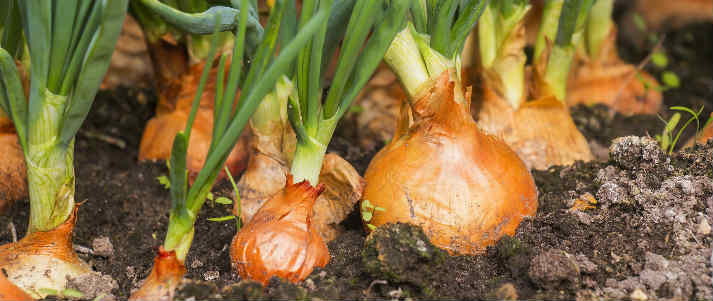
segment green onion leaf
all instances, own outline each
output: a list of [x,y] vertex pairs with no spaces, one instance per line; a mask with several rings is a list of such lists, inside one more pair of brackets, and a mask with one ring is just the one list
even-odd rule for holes
[[662,73],[662,82],[667,86],[673,88],[678,88],[680,85],[680,81],[677,75],[674,73],[670,71],[666,71]]
[[236,218],[235,216],[231,215],[227,216],[217,217],[211,218],[207,218],[208,221],[215,222],[220,222],[232,220]]
[[225,205],[229,205],[233,203],[234,202],[230,199],[225,197],[218,197],[215,201],[216,203]]
[[658,67],[662,68],[666,67],[668,63],[668,59],[666,55],[662,52],[654,52],[651,57],[652,63]]

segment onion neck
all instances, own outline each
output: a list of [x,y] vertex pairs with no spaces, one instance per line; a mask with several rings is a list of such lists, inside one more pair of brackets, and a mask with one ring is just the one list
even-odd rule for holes
[[560,13],[565,0],[552,0],[550,1],[546,1],[543,9],[542,16],[536,40],[534,55],[535,61],[538,61],[548,46],[548,44],[553,44],[558,28]]
[[588,56],[593,59],[598,59],[601,54],[602,45],[606,40],[614,26],[615,26],[611,18],[613,7],[613,0],[599,0],[595,2],[590,11],[585,30],[586,46]]
[[75,203],[74,197],[75,193],[74,182],[75,178],[73,164],[74,145],[73,141],[66,146],[59,144],[59,137],[67,96],[57,95],[46,89],[40,97],[45,98],[35,120],[31,122],[26,153],[27,175],[31,211],[28,233],[52,230],[66,221],[72,213]]
[[469,105],[462,92],[463,88],[461,77],[461,61],[459,55],[449,59],[430,47],[430,36],[416,32],[411,22],[406,27],[396,35],[385,55],[384,60],[398,77],[408,96],[408,100],[412,105],[431,88],[438,77],[444,72],[449,72],[449,77],[455,84],[456,90],[455,101],[462,105]]
[[163,247],[166,251],[175,251],[176,257],[180,263],[184,263],[188,252],[192,243],[195,231],[193,223],[192,221],[188,227],[184,221],[176,221],[177,217],[172,213],[170,217],[169,225]]
[[410,22],[407,27],[397,34],[384,55],[384,61],[388,64],[392,71],[394,71],[411,99],[417,94],[419,88],[431,77],[425,65],[419,48],[412,34],[412,29],[413,25]]
[[544,95],[539,95],[540,97],[552,95],[561,102],[565,102],[567,84],[568,76],[575,51],[575,49],[573,45],[563,46],[555,45],[550,51],[543,80],[545,87],[543,87]]
[[296,183],[306,180],[313,186],[316,186],[318,183],[324,157],[326,153],[327,145],[315,139],[310,138],[308,139],[299,140],[297,144],[290,172],[293,176]]
[[480,62],[483,69],[483,77],[486,85],[507,101],[515,111],[525,100],[526,95],[525,72],[526,55],[523,50],[526,40],[524,18],[531,6],[525,2],[516,6],[514,12],[506,16],[489,5],[481,16],[478,31]]

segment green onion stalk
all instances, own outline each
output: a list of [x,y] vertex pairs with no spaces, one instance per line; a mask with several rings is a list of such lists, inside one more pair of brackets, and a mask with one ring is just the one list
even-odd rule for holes
[[[204,25],[209,23],[220,10],[220,6],[212,6],[208,0],[190,0],[170,1],[148,0],[130,0],[130,12],[138,21],[144,31],[154,67],[158,100],[156,116],[147,122],[139,149],[139,160],[169,160],[173,136],[185,126],[203,67],[207,66],[213,73],[209,76],[196,118],[196,135],[192,136],[194,146],[189,149],[188,167],[193,180],[206,159],[207,150],[198,146],[208,145],[214,121],[212,118],[214,107],[213,99],[216,92],[217,66],[209,66],[205,64],[210,57],[209,45],[213,35],[217,35],[218,43],[216,54],[230,53],[233,45],[233,33],[229,30],[236,11],[226,11],[221,17],[221,32],[213,33],[211,28]],[[245,45],[248,55],[252,54],[263,34],[263,29],[258,20],[256,9],[251,6],[248,13],[246,40]],[[246,161],[245,139],[241,139],[225,163],[234,174],[243,170]],[[225,66],[230,66],[231,60],[229,56]],[[240,5],[240,1],[235,1],[234,6]]]
[[[327,147],[341,118],[347,111],[354,99],[373,73],[397,32],[404,22],[407,9],[406,1],[393,1],[388,5],[386,0],[373,3],[368,1],[356,1],[344,34],[336,65],[336,69],[328,90],[323,97],[323,78],[328,60],[323,58],[324,48],[333,49],[334,45],[325,45],[327,40],[327,22],[322,24],[320,33],[314,37],[310,43],[300,51],[294,73],[296,92],[289,96],[288,112],[289,118],[297,137],[297,143],[290,171],[296,182],[306,180],[313,186],[318,185],[320,172]],[[319,8],[331,5],[331,1],[313,1],[303,1],[303,10],[299,22],[300,26],[304,26],[305,20]],[[373,34],[367,41],[369,33]],[[333,39],[332,43],[339,42]]]
[[[198,173],[192,185],[188,183],[186,161],[189,143],[202,92],[207,81],[209,71],[206,67],[202,73],[198,89],[193,101],[185,130],[178,132],[174,138],[169,165],[169,175],[172,203],[167,234],[157,256],[151,273],[143,285],[131,298],[137,300],[156,299],[171,295],[185,272],[184,262],[194,237],[194,226],[197,216],[233,147],[240,137],[243,129],[263,98],[275,87],[276,83],[285,73],[300,50],[318,30],[328,16],[328,11],[320,11],[310,18],[289,43],[281,45],[280,55],[275,56],[277,36],[280,31],[280,21],[285,13],[285,1],[277,1],[272,10],[262,39],[255,48],[248,48],[249,11],[254,9],[249,0],[233,1],[232,7],[214,7],[200,14],[184,15],[173,24],[184,29],[191,27],[201,30],[212,28],[212,32],[223,30],[232,30],[235,37],[232,54],[221,54],[218,64],[218,79],[216,85],[214,119],[211,141],[205,163]],[[218,42],[215,35],[211,43],[207,65],[212,66]],[[234,98],[240,88],[239,100],[234,109]],[[228,67],[226,62],[230,56],[233,63]],[[227,80],[222,76],[227,72]]]
[[[503,235],[513,235],[523,217],[533,215],[537,207],[536,189],[531,175],[521,160],[504,142],[483,132],[474,121],[470,111],[470,88],[463,85],[460,55],[466,38],[473,30],[480,17],[485,13],[489,1],[491,6],[496,1],[424,0],[411,2],[411,22],[400,31],[385,54],[384,60],[397,76],[407,95],[407,106],[402,106],[402,114],[395,136],[371,161],[365,175],[366,185],[361,206],[364,223],[370,230],[389,223],[403,222],[420,225],[433,244],[452,253],[479,254]],[[495,47],[497,43],[494,39],[489,45]],[[491,53],[490,62],[495,61]]]
[[585,104],[589,105],[599,103],[605,104],[614,110],[626,114],[654,114],[659,111],[662,103],[661,86],[653,76],[633,65],[623,61],[618,55],[616,43],[617,28],[612,19],[614,0],[598,0],[593,5],[584,26],[583,38],[579,39],[572,74],[570,78],[567,102],[570,106]]
[[7,271],[9,279],[34,297],[44,297],[39,288],[63,289],[68,277],[76,277],[92,270],[78,258],[71,247],[71,231],[74,225],[76,206],[75,201],[74,138],[89,110],[108,66],[125,14],[128,1],[91,1],[87,0],[61,1],[27,0],[11,2],[18,6],[23,30],[29,52],[30,70],[29,103],[26,98],[12,55],[4,48],[0,50],[1,91],[0,106],[13,121],[26,163],[30,205],[30,220],[26,236],[20,241],[0,247],[0,266]]
[[554,96],[558,101],[565,102],[568,77],[573,60],[577,45],[583,40],[584,31],[589,11],[593,4],[594,0],[564,1],[546,1],[543,11],[543,15],[535,46],[534,67],[537,82],[535,88],[535,97]]
[[525,16],[532,6],[525,0],[512,0],[508,1],[496,1],[492,3],[485,10],[477,28],[481,74],[484,88],[488,89],[498,97],[504,98],[515,110],[526,100],[527,92],[525,81],[525,70],[526,56],[523,50],[526,42],[525,29]]
[[[530,70],[532,74],[530,83],[531,100],[514,107],[511,100],[503,98],[502,94],[492,93],[488,89],[498,91],[496,83],[494,89],[488,87],[489,82],[485,81],[484,97],[478,116],[479,123],[484,130],[500,136],[519,155],[529,168],[538,169],[545,169],[550,166],[571,164],[578,160],[588,161],[593,158],[586,140],[573,123],[565,102],[570,70],[577,46],[583,41],[583,32],[588,19],[587,12],[594,1],[584,0],[576,1],[546,1],[544,8],[534,53],[534,64]],[[519,90],[523,87],[518,83],[512,83],[512,88]],[[490,46],[481,43],[480,53],[489,52],[483,48]],[[514,53],[525,54],[521,44]],[[500,12],[505,15],[505,9]]]

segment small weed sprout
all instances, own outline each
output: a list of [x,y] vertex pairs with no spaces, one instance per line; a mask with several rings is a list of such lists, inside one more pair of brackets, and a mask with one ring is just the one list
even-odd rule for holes
[[[678,112],[674,113],[671,118],[667,121],[659,116],[659,117],[666,125],[663,131],[660,135],[656,135],[655,138],[659,143],[662,150],[670,155],[672,154],[683,131],[689,126],[691,122],[696,121],[696,138],[700,134],[700,130],[712,122],[713,122],[713,116],[706,121],[702,128],[700,122],[700,116],[703,111],[704,107],[701,107],[697,112],[689,108],[680,106],[674,106],[669,108]],[[692,116],[676,131],[682,115],[679,112],[683,112],[689,113]]]
[[[650,83],[645,80],[637,71],[636,78],[643,84],[646,91],[652,88],[659,92],[663,92],[670,89],[677,88],[680,86],[680,78],[673,72],[665,69],[668,65],[669,60],[665,53],[660,50],[662,39],[653,33],[649,33],[648,38],[650,43],[656,44],[653,49],[649,57],[650,60],[657,69],[662,69],[661,78],[662,85],[653,88]],[[634,14],[634,22],[637,29],[642,32],[648,32],[648,27],[643,19],[639,14]]]
[[363,220],[369,228],[371,230],[373,230],[377,227],[370,223],[371,219],[372,221],[374,211],[380,211],[384,212],[385,210],[384,208],[377,206],[372,205],[369,201],[370,200],[364,200],[361,204],[361,211],[362,215],[361,215]]
[[61,299],[69,299],[67,298],[75,299],[79,299],[83,297],[84,293],[74,289],[71,289],[67,288],[60,291],[54,289],[48,288],[40,288],[39,291],[43,294],[47,295],[48,296],[55,296]]
[[[229,215],[218,217],[208,218],[209,221],[214,222],[222,222],[231,220],[235,219],[238,233],[242,227],[242,222],[239,217],[241,214],[241,203],[238,188],[232,176],[226,165],[225,171],[232,186],[234,190],[234,199],[237,205],[237,216],[233,215]],[[219,197],[213,201],[215,203],[223,205],[232,205],[234,201],[229,198],[225,197]],[[211,201],[212,199],[212,194],[209,194]]]
[[170,189],[171,185],[170,181],[166,175],[161,175],[157,177],[156,178],[160,184],[164,186],[165,189]]

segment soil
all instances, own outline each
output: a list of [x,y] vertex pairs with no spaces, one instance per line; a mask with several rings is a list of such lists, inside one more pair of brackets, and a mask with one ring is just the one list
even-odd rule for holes
[[[207,218],[231,215],[230,205],[206,204],[199,215],[193,246],[186,261],[187,280],[177,293],[176,299],[520,299],[564,300],[625,299],[711,300],[711,252],[713,216],[713,142],[669,156],[661,151],[651,136],[660,132],[664,124],[655,116],[623,116],[610,113],[606,107],[580,107],[572,111],[575,121],[592,145],[599,147],[600,160],[532,172],[538,187],[540,204],[536,216],[523,222],[514,237],[506,237],[479,256],[450,256],[433,246],[418,228],[400,224],[388,226],[367,236],[356,209],[343,224],[345,233],[328,244],[332,261],[324,268],[315,270],[306,281],[296,285],[273,279],[267,287],[241,279],[231,270],[228,253],[229,244],[235,232],[235,221],[211,222]],[[149,273],[153,259],[166,231],[170,201],[169,192],[155,179],[168,171],[164,163],[138,162],[137,153],[142,128],[152,115],[156,99],[150,90],[118,88],[100,92],[87,121],[79,133],[76,144],[77,198],[82,201],[74,237],[75,249],[96,271],[112,276],[119,284],[112,292],[117,299],[126,299]],[[711,61],[713,24],[697,24],[669,33],[663,45],[669,55],[669,65],[681,78],[682,88],[665,91],[665,105],[706,106],[704,115],[712,111],[713,73]],[[28,201],[17,201],[0,219],[0,245],[12,241],[12,227],[20,237],[26,232],[29,210]],[[329,150],[340,154],[362,173],[376,150],[362,150],[337,132]],[[216,196],[231,196],[233,190],[227,182],[221,182],[213,189]],[[641,56],[635,46],[627,46],[624,57],[633,61]],[[671,113],[667,110],[660,113],[666,119]]]

